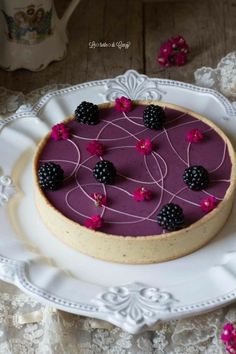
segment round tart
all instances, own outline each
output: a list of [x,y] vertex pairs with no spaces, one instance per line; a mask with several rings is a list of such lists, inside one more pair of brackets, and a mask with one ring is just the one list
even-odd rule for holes
[[[86,118],[86,104],[78,107],[74,116],[68,117],[63,123],[53,127],[51,132],[44,137],[37,148],[34,160],[35,201],[42,220],[50,231],[59,239],[76,250],[99,259],[113,262],[138,264],[162,262],[186,255],[200,248],[212,239],[226,222],[231,210],[236,181],[235,162],[235,152],[229,140],[217,126],[207,119],[191,111],[181,107],[156,101],[131,101],[126,99],[120,106],[115,103],[99,104],[98,111],[89,104],[89,119]],[[96,121],[93,121],[93,112],[96,112]]]

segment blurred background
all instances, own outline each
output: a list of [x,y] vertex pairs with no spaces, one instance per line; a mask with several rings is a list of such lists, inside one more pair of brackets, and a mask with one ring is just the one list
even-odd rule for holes
[[[45,70],[38,72],[31,72],[24,69],[19,69],[13,72],[6,72],[0,68],[0,86],[13,90],[18,90],[26,93],[49,84],[60,83],[67,83],[74,84],[97,79],[110,78],[123,73],[128,69],[134,69],[141,73],[145,73],[151,77],[168,78],[188,82],[194,82],[193,74],[196,69],[203,66],[215,67],[221,58],[235,49],[236,37],[236,0],[111,0],[82,0],[72,15],[68,27],[69,44],[67,56],[61,61],[51,63]],[[156,60],[160,45],[169,38],[178,35],[183,35],[191,49],[187,64],[181,67],[162,68]],[[59,17],[68,6],[69,0],[55,0],[55,4]],[[113,43],[115,46],[107,47]]]

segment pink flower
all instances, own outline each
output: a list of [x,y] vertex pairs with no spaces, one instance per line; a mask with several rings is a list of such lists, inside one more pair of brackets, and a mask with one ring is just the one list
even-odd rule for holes
[[200,130],[196,129],[192,129],[194,130],[190,130],[187,134],[186,137],[188,141],[192,143],[196,143],[204,139],[204,135],[203,134]]
[[115,103],[115,109],[118,111],[127,113],[131,111],[132,107],[132,103],[131,99],[126,98],[126,97],[123,96],[119,98],[116,98]]
[[232,354],[236,354],[236,330],[233,324],[231,323],[226,323],[223,328],[223,330],[221,334],[221,339],[224,343],[225,344],[225,348],[228,352]]
[[60,140],[67,140],[70,136],[69,130],[64,123],[60,123],[58,124],[57,124],[52,127],[51,136],[52,139],[57,141]]
[[202,210],[203,211],[207,213],[211,211],[216,208],[217,204],[216,198],[213,196],[210,196],[203,198],[200,203],[200,206]]
[[139,188],[138,188],[134,191],[133,196],[136,201],[139,201],[150,200],[152,196],[152,192],[143,187]]
[[92,155],[102,156],[104,153],[104,149],[105,151],[104,145],[99,142],[100,141],[95,140],[91,142],[87,145],[87,147],[86,148],[88,152]]
[[232,323],[226,323],[223,328],[223,330],[221,334],[221,340],[224,342],[228,342],[230,341],[232,337],[232,333],[234,329],[234,327]]
[[189,47],[184,38],[183,37],[178,35],[178,36],[169,39],[164,43],[161,45],[157,59],[157,60],[161,66],[167,67],[175,65],[180,66],[185,64],[187,60],[187,55],[189,52]]
[[136,148],[141,154],[146,155],[150,154],[152,151],[152,143],[150,139],[151,138],[145,138],[147,139],[143,139],[139,140],[137,144],[136,143]]
[[98,207],[105,205],[106,205],[107,200],[106,196],[100,193],[98,193],[94,192],[92,195],[93,200],[94,198],[95,204]]
[[182,36],[178,35],[178,36],[171,38],[172,48],[176,50],[180,50],[178,51],[185,53],[189,53],[190,50],[188,45],[186,41]]
[[168,58],[172,50],[172,44],[170,40],[167,41],[161,45],[160,49],[160,53],[161,57],[166,58]]
[[157,59],[159,64],[164,67],[168,67],[172,65],[171,64],[168,57],[158,57]]
[[225,348],[228,352],[228,353],[232,354],[236,354],[236,346],[234,345],[232,345],[228,344],[228,346],[227,344]]
[[184,65],[186,62],[186,54],[182,52],[179,52],[175,54],[174,57],[175,61],[175,65],[180,66]]
[[93,215],[93,216],[85,221],[84,226],[90,229],[95,230],[96,230],[102,227],[103,223],[103,220],[100,215]]

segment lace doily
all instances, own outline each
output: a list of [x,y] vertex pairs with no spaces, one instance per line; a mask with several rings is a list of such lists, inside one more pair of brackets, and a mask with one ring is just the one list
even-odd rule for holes
[[11,285],[1,282],[0,303],[0,354],[121,354],[213,354],[225,353],[224,348],[219,338],[223,323],[236,320],[236,306],[232,305],[210,313],[188,319],[159,324],[156,330],[148,331],[138,335],[132,335],[104,321],[91,319],[62,312],[43,305]]
[[[219,338],[224,323],[230,321],[236,321],[236,304],[203,315],[181,320],[158,324],[154,329],[138,335],[132,335],[104,321],[74,315],[63,312],[42,304],[22,292],[12,285],[0,281],[0,354],[135,354],[222,354],[226,352]],[[21,104],[35,103],[39,97],[51,90],[59,89],[70,85],[53,85],[36,90],[25,96],[20,92],[10,91],[4,88],[0,88],[0,115],[6,116],[18,109]],[[218,69],[203,68],[195,73],[197,83],[209,87],[220,88],[219,82],[224,82],[232,97],[233,89],[233,79],[228,78],[223,80],[219,70],[222,66],[233,65],[231,61],[233,53],[231,54]],[[236,69],[236,65],[231,71]],[[216,71],[218,76],[216,81]]]
[[203,67],[196,70],[194,74],[195,80],[197,85],[210,88],[215,89],[219,91],[232,100],[236,100],[236,52],[231,52],[226,56],[222,58],[215,69],[208,67]]

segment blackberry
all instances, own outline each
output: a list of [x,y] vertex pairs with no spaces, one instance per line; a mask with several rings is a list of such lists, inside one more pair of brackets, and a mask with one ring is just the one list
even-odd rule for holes
[[93,103],[88,102],[84,101],[76,108],[74,115],[75,113],[75,119],[81,123],[90,125],[94,125],[98,123],[99,121],[99,113],[98,106],[93,104]]
[[209,182],[209,178],[208,171],[202,166],[194,165],[196,166],[191,166],[184,170],[183,179],[186,184],[189,188],[190,189],[194,191],[199,191],[206,188],[208,186]]
[[102,160],[98,162],[97,162],[94,168],[93,169],[93,175],[97,181],[101,182],[99,183],[109,184],[113,184],[115,179],[116,173],[116,169],[112,163],[112,162],[106,160]]
[[169,203],[165,205],[164,205],[160,211],[157,217],[157,221],[160,226],[164,229],[169,231],[173,231],[184,228],[184,216],[182,208],[178,205],[173,203]]
[[151,104],[145,108],[143,115],[143,121],[145,126],[151,129],[158,130],[159,130],[162,128],[165,121],[165,113],[163,108],[157,105],[155,105]]
[[52,190],[53,191],[58,189],[61,185],[63,181],[64,176],[64,172],[60,165],[56,164],[52,162],[50,162],[42,164],[38,170],[38,178],[40,186],[44,189]]

